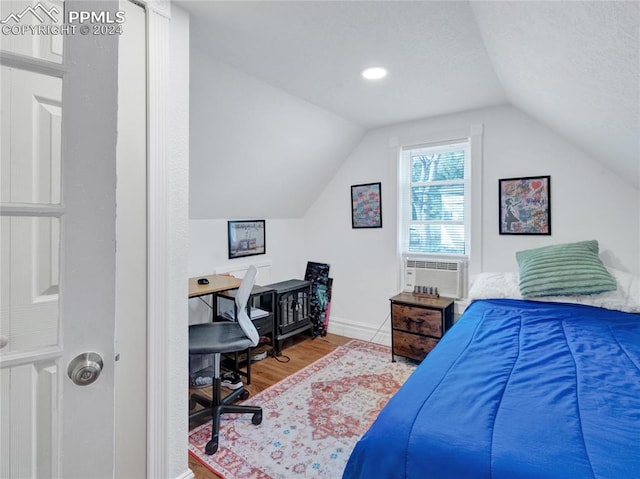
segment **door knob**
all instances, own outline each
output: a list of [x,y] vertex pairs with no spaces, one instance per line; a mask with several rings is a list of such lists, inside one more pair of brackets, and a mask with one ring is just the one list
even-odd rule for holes
[[94,382],[99,376],[103,366],[103,362],[101,356],[94,352],[86,352],[75,357],[69,364],[67,372],[69,377],[76,385],[85,386]]

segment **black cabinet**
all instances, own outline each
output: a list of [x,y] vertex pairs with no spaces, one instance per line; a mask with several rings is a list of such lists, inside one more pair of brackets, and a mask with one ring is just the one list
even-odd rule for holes
[[311,284],[309,281],[293,279],[265,286],[275,291],[274,298],[275,303],[274,307],[263,303],[266,309],[270,309],[274,311],[274,321],[273,330],[275,354],[280,356],[282,341],[285,339],[308,330],[312,334],[313,326],[310,315],[310,306]]

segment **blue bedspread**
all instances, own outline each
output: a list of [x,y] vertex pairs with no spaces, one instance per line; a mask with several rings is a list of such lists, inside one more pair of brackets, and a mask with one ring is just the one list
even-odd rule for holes
[[640,315],[613,311],[587,306],[517,300],[483,300],[474,302],[385,407],[370,429],[356,445],[344,473],[343,479],[404,478],[424,479],[527,478],[543,479],[596,478],[609,479],[640,478]]

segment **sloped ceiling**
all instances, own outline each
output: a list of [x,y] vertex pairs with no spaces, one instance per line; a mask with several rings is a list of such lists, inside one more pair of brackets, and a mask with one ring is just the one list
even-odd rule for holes
[[[361,131],[389,124],[506,103],[510,103],[550,127],[630,183],[640,188],[640,3],[563,1],[550,2],[384,1],[213,1],[173,0],[190,13],[192,44],[206,57],[335,116]],[[390,74],[380,83],[366,83],[359,75],[362,68],[383,64]],[[335,171],[353,146],[353,134],[343,146],[330,152],[344,158],[316,158]],[[311,189],[306,197],[301,197],[298,211],[305,210],[315,198]],[[304,183],[308,176],[303,167],[292,174],[291,181]]]
[[210,59],[206,53],[194,48],[191,53],[190,82],[190,218],[195,219],[231,218],[236,219],[269,218],[301,218],[363,136],[362,127],[331,112],[309,103],[231,67],[227,64]]
[[[467,2],[304,1],[206,2],[186,2],[192,14],[192,37],[196,45],[205,45],[209,55],[287,92],[368,128],[505,102],[504,92],[484,48],[472,11]],[[379,83],[367,83],[359,74],[365,67],[381,64],[389,70],[389,76]]]
[[510,103],[557,131],[602,163],[619,176],[640,188],[640,2],[581,2],[561,1],[557,2],[475,2],[471,3],[491,63],[498,76]]

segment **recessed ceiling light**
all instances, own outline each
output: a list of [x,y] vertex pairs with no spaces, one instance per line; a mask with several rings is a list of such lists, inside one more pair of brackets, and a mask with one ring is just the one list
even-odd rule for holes
[[387,75],[387,69],[380,67],[371,67],[362,71],[362,75],[365,79],[372,80],[377,80],[382,78]]

